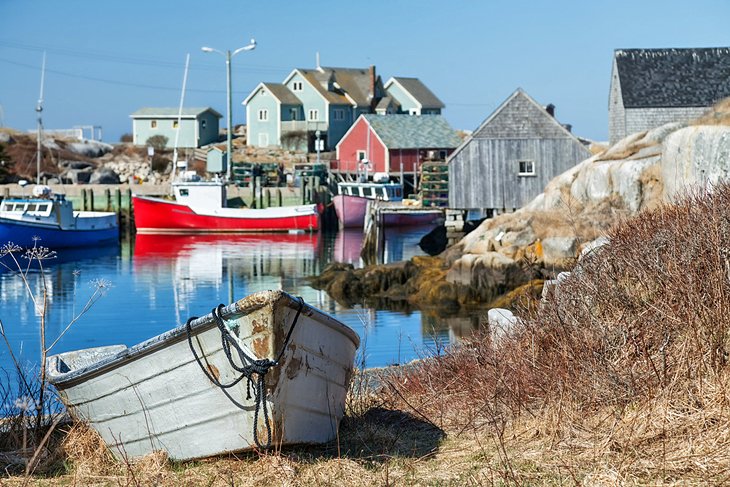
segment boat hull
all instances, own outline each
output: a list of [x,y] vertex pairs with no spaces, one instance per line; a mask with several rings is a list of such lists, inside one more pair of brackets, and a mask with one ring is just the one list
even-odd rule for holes
[[31,247],[35,244],[51,249],[93,246],[118,242],[119,238],[119,226],[100,228],[74,229],[62,229],[59,225],[37,224],[31,222],[0,218],[0,243],[12,242],[23,247]]
[[[367,198],[341,194],[333,197],[333,201],[340,226],[341,228],[363,227],[368,205],[368,201],[373,201]],[[395,227],[398,226],[419,226],[437,223],[443,219],[443,211],[438,209],[418,208],[414,208],[397,213],[387,213],[383,214],[383,225]]]
[[[254,402],[248,399],[246,379],[227,389],[221,389],[212,382],[192,355],[184,325],[129,349],[119,346],[65,353],[48,358],[49,378],[71,414],[98,431],[114,455],[121,459],[136,458],[158,450],[165,450],[169,457],[176,460],[200,458],[253,448]],[[359,339],[353,331],[330,316],[304,304],[280,363],[265,376],[273,445],[328,442],[336,437]],[[267,291],[249,296],[223,309],[221,314],[241,344],[258,358],[276,359],[300,306],[299,301],[281,291]],[[222,348],[220,332],[210,314],[191,322],[193,346],[210,374],[225,384],[239,375],[231,366]],[[257,430],[260,440],[266,441],[266,430],[261,413]]]
[[315,205],[307,205],[261,209],[243,209],[223,208],[209,212],[198,211],[186,205],[158,198],[145,197],[134,195],[133,198],[135,226],[138,233],[179,233],[220,232],[224,233],[253,232],[276,232],[297,230],[314,231],[319,230],[319,215]]
[[333,202],[340,227],[346,228],[355,227],[363,227],[369,199],[365,198],[339,194],[333,197]]

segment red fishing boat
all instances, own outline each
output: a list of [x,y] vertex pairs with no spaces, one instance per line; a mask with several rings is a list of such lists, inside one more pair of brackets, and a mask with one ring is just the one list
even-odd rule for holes
[[236,208],[227,207],[226,187],[223,181],[180,181],[172,183],[174,200],[137,195],[133,195],[134,219],[137,232],[143,234],[184,233],[200,233],[219,232],[223,233],[260,232],[314,231],[319,229],[319,215],[316,205],[304,205],[266,208],[262,209]]

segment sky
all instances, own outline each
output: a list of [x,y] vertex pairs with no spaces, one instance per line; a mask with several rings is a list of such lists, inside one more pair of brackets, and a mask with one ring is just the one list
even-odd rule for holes
[[232,59],[233,123],[245,123],[245,108],[240,104],[259,82],[281,82],[295,68],[315,68],[317,52],[322,66],[365,68],[373,64],[385,83],[391,76],[418,77],[446,104],[443,114],[454,129],[474,130],[519,87],[543,105],[554,104],[558,121],[572,125],[574,134],[597,141],[607,140],[607,107],[613,51],[620,48],[730,47],[727,24],[730,19],[730,0],[667,0],[567,1],[370,0],[366,2],[307,0],[168,1],[0,0],[0,126],[26,131],[36,129],[36,105],[40,94],[42,58],[46,52],[43,122],[47,130],[94,124],[103,128],[103,140],[113,143],[132,130],[129,115],[141,107],[177,107],[180,102],[187,53],[190,59],[184,105],[188,107],[210,106],[226,116],[226,80],[225,57],[200,51],[202,46],[232,51],[256,39],[257,49],[240,53]]

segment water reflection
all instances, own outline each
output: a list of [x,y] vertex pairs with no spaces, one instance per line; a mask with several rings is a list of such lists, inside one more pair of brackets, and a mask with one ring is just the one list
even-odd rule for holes
[[[334,261],[363,265],[359,257],[362,234],[357,228],[335,233],[158,236],[140,235],[120,246],[59,252],[58,258],[45,264],[45,281],[39,271],[31,271],[28,280],[30,287],[38,296],[46,285],[49,305],[48,333],[51,340],[73,319],[94,290],[93,281],[101,279],[113,283],[108,292],[59,342],[54,352],[114,344],[133,345],[185,322],[189,316],[205,314],[220,303],[228,303],[260,290],[279,289],[302,297],[310,304],[331,314],[353,328],[362,337],[364,361],[370,367],[406,362],[420,356],[436,353],[449,343],[456,343],[478,325],[478,318],[438,318],[425,315],[406,306],[389,310],[364,307],[345,308],[324,293],[309,286],[308,277],[320,274],[324,267]],[[38,318],[23,281],[11,272],[0,273],[0,317],[16,350],[21,349],[24,360],[35,361],[38,356]],[[403,231],[388,229],[384,255],[388,262],[422,254],[416,243],[428,229],[410,229]],[[9,354],[0,352],[0,369],[9,367]]]

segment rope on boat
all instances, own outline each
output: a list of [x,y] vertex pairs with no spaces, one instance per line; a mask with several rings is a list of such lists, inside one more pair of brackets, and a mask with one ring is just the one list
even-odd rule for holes
[[[227,389],[236,385],[243,379],[247,379],[247,400],[251,400],[251,388],[254,392],[254,407],[253,438],[257,447],[265,450],[271,447],[272,435],[268,409],[265,377],[270,368],[279,365],[304,306],[304,300],[299,296],[299,306],[276,360],[264,359],[257,359],[247,354],[240,346],[232,332],[228,331],[220,312],[224,307],[223,303],[211,311],[221,333],[222,347],[231,367],[242,375],[226,384],[222,383],[210,373],[193,346],[191,322],[198,317],[190,317],[186,323],[187,340],[196,361],[208,379],[221,389]],[[259,410],[262,410],[267,433],[267,439],[265,443],[260,442],[257,431]],[[242,366],[237,365],[232,358],[232,348],[235,350]],[[236,403],[239,408],[243,409],[241,405]]]

